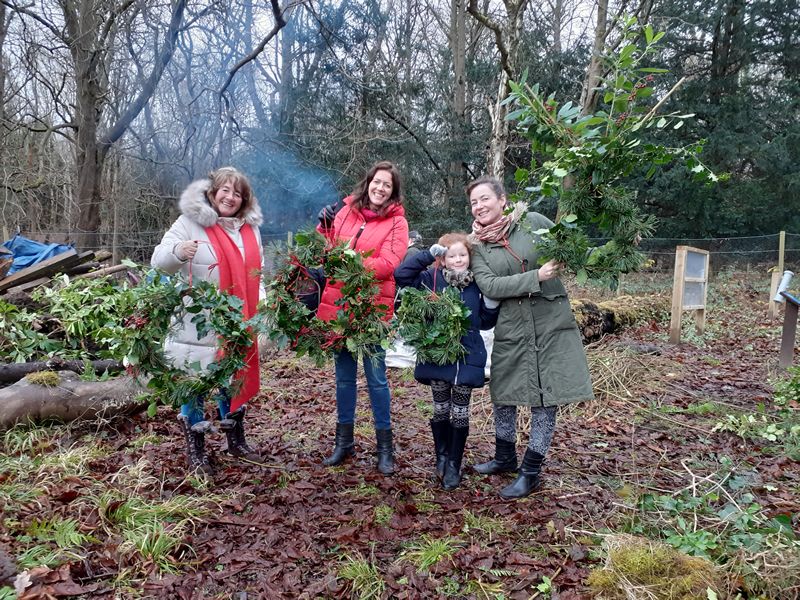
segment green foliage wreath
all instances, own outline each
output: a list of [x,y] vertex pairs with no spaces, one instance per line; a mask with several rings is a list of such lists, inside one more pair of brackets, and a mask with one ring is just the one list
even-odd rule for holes
[[[219,290],[213,282],[196,281],[191,285],[180,276],[168,276],[156,270],[147,273],[143,282],[134,289],[133,311],[125,320],[118,351],[129,373],[135,376],[146,375],[150,377],[146,387],[154,393],[148,412],[154,416],[158,401],[176,407],[199,398],[206,398],[221,387],[229,387],[232,376],[245,365],[245,356],[257,333],[263,329],[261,316],[257,315],[249,320],[244,320],[242,299]],[[176,367],[164,353],[164,343],[170,331],[187,314],[192,315],[191,321],[197,328],[198,341],[211,333],[219,338],[219,354],[217,360],[201,371],[198,364],[188,365],[187,369]]]
[[[657,113],[663,102],[678,88],[677,84],[656,104],[650,107],[649,100],[653,95],[656,75],[668,72],[664,69],[643,66],[644,60],[655,53],[663,32],[656,33],[650,25],[641,28],[634,17],[623,19],[623,42],[618,53],[604,57],[604,68],[607,74],[601,83],[602,107],[593,114],[583,114],[580,107],[569,101],[560,105],[553,95],[545,96],[536,85],[530,86],[524,81],[510,83],[512,92],[506,102],[516,106],[506,117],[516,123],[518,131],[530,141],[533,156],[530,169],[518,169],[515,177],[528,194],[558,198],[558,214],[555,227],[535,232],[541,236],[537,244],[543,262],[554,258],[577,275],[579,284],[593,278],[615,287],[621,273],[638,270],[644,258],[638,250],[638,242],[654,232],[655,218],[641,213],[636,203],[636,191],[625,185],[625,179],[639,171],[651,178],[660,167],[675,162],[683,162],[698,181],[709,183],[719,179],[698,158],[704,144],[700,141],[681,147],[667,147],[653,142],[652,137],[665,128],[680,129],[693,114],[682,114],[678,111],[661,115]],[[592,249],[587,231],[591,228],[610,239],[604,246]]]
[[[378,286],[373,272],[364,267],[363,258],[369,255],[352,250],[344,243],[330,247],[324,237],[315,230],[297,232],[293,246],[285,250],[279,258],[280,265],[267,287],[266,314],[270,337],[281,347],[289,347],[299,355],[308,355],[321,365],[334,352],[345,350],[355,354],[371,354],[375,348],[388,348],[390,326],[384,318],[388,306],[375,304]],[[299,294],[308,290],[308,284],[313,282],[309,274],[310,270],[323,268],[329,282],[341,282],[341,299],[337,301],[338,311],[333,321],[322,321],[297,298]]]
[[463,302],[457,289],[449,286],[439,294],[428,289],[404,288],[401,293],[401,303],[396,316],[399,327],[398,333],[406,343],[415,348],[419,362],[441,365],[452,364],[466,356],[466,350],[460,340],[469,330],[471,312]]

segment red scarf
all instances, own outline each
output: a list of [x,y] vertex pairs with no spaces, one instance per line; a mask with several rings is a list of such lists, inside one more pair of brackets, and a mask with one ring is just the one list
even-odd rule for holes
[[[258,242],[251,226],[245,225],[240,230],[244,246],[244,260],[238,247],[224,229],[218,224],[212,227],[204,228],[217,258],[217,266],[219,270],[219,289],[239,297],[244,302],[243,313],[245,320],[250,319],[255,314],[259,296],[259,286],[261,271],[261,263]],[[260,386],[257,340],[254,335],[253,343],[248,350],[246,357],[246,366],[235,374],[234,380],[241,383],[236,395],[231,400],[230,411],[235,411],[258,393]]]

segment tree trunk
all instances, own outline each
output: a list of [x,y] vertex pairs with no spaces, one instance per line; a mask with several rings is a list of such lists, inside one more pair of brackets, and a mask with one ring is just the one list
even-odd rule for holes
[[82,381],[76,373],[69,371],[58,371],[60,380],[57,386],[47,387],[31,383],[27,379],[23,379],[13,385],[0,390],[0,429],[10,428],[19,423],[30,421],[36,423],[54,419],[66,422],[78,419],[108,418],[112,416],[137,414],[147,407],[148,401],[139,399],[146,390],[130,377],[121,377],[107,381]]
[[505,22],[499,23],[477,8],[477,0],[470,0],[468,11],[475,19],[493,32],[500,57],[502,69],[499,78],[497,95],[488,107],[492,123],[492,130],[487,157],[487,165],[486,169],[489,174],[502,180],[504,176],[504,161],[510,133],[510,125],[506,119],[509,109],[503,102],[510,92],[508,82],[517,76],[518,55],[521,38],[523,19],[528,0],[504,0],[507,17]]
[[[451,18],[449,39],[451,52],[453,59],[453,110],[451,124],[451,151],[460,152],[466,130],[465,118],[466,114],[466,30],[465,23],[466,19],[465,0],[452,0],[451,7]],[[459,201],[463,203],[463,195],[462,188],[465,182],[465,175],[464,162],[458,154],[452,158],[448,172],[447,209],[448,216],[452,216],[454,212],[454,205],[458,205]]]
[[77,372],[83,372],[88,364],[97,375],[107,371],[112,374],[121,372],[124,367],[119,361],[111,359],[91,361],[87,363],[79,360],[65,360],[54,358],[44,362],[32,362],[22,363],[0,364],[0,384],[14,383],[31,373],[51,370],[67,370]]
[[598,0],[596,26],[591,57],[580,99],[583,116],[594,112],[598,98],[597,89],[600,83],[603,67],[602,62],[607,34],[608,0]]

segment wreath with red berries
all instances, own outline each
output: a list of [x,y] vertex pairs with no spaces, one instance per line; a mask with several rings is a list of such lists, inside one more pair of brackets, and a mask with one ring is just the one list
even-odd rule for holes
[[[134,291],[134,312],[125,319],[125,330],[118,349],[129,374],[135,377],[149,376],[146,386],[153,394],[148,413],[154,415],[159,402],[177,407],[190,402],[206,398],[223,387],[230,387],[232,376],[245,365],[245,356],[256,334],[264,328],[258,315],[249,320],[244,320],[242,299],[221,291],[210,281],[194,281],[191,285],[181,276],[168,276],[155,270],[148,273],[144,280]],[[196,327],[199,340],[212,333],[220,340],[217,360],[201,370],[199,364],[188,365],[186,369],[176,367],[164,353],[164,343],[174,325],[181,322],[187,314],[192,314],[191,321]]]
[[[288,347],[301,356],[307,355],[322,365],[331,353],[346,350],[354,354],[373,354],[377,348],[388,349],[390,327],[385,318],[389,306],[376,304],[378,285],[373,272],[364,267],[363,258],[370,255],[350,249],[346,243],[331,246],[325,238],[315,230],[298,232],[294,237],[294,244],[278,254],[278,268],[267,287],[266,310],[265,314],[270,338],[281,347]],[[323,269],[329,283],[336,282],[341,284],[341,297],[336,303],[339,308],[335,319],[328,321],[319,320],[313,311],[299,300],[300,295],[316,290],[322,292],[310,275],[314,269]]]

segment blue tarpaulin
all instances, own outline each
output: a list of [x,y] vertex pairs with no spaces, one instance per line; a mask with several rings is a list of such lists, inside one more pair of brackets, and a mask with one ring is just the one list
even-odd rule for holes
[[12,265],[7,275],[9,275],[47,259],[72,249],[72,246],[68,245],[51,243],[47,244],[34,241],[17,234],[12,239],[5,242],[2,245],[11,251],[14,257]]

